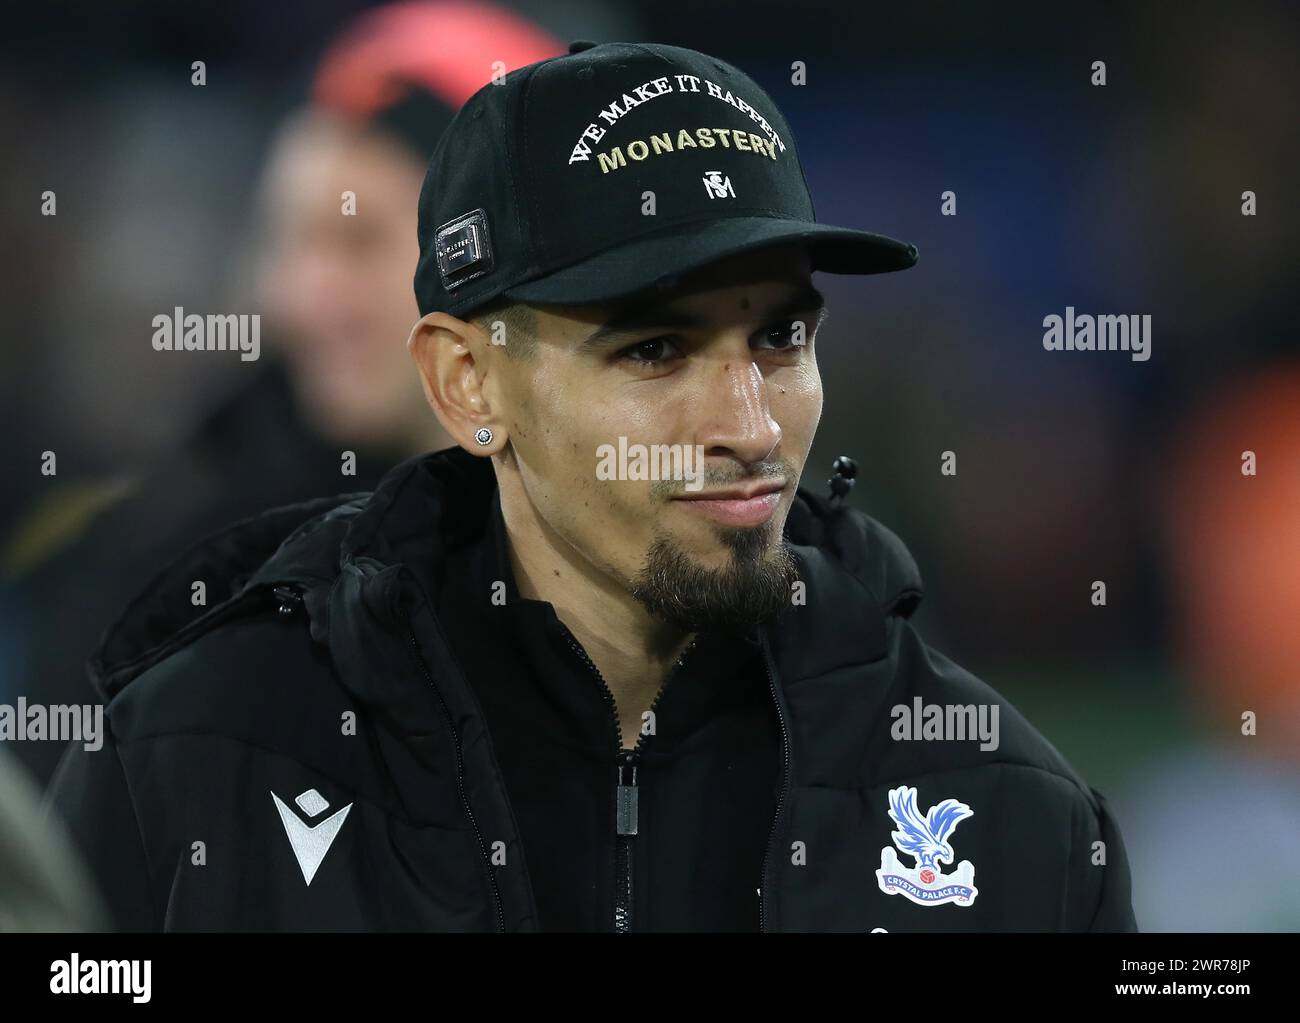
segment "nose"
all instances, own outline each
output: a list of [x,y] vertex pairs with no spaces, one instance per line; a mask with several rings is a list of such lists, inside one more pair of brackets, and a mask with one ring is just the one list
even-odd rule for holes
[[701,399],[708,411],[705,423],[697,435],[697,443],[703,446],[705,455],[731,457],[747,465],[767,459],[778,448],[782,433],[779,424],[772,418],[766,381],[761,371],[752,358],[741,356],[722,359],[716,375]]

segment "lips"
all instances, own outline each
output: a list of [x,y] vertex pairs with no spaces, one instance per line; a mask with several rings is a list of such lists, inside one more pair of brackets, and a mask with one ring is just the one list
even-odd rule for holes
[[746,500],[773,492],[779,492],[784,489],[785,485],[784,481],[770,481],[747,488],[737,488],[704,494],[685,496],[680,499],[684,500]]
[[785,483],[770,482],[744,490],[721,491],[715,494],[678,498],[687,508],[723,524],[741,527],[753,527],[766,522],[774,513],[779,505]]

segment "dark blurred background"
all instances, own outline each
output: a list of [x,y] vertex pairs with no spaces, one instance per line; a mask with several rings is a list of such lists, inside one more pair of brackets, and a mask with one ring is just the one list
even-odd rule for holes
[[[1142,929],[1300,929],[1300,344],[1296,336],[1297,23],[1294,6],[788,3],[505,3],[556,40],[640,38],[703,49],[747,70],[787,113],[822,220],[882,232],[917,244],[920,262],[908,273],[870,278],[819,276],[832,315],[818,343],[827,403],[804,485],[821,490],[834,455],[851,454],[861,466],[853,501],[901,535],[928,585],[918,624],[931,643],[1005,694],[1114,805],[1133,860],[1135,908]],[[264,367],[215,352],[180,358],[151,349],[152,316],[172,310],[257,312],[266,161],[285,118],[302,104],[322,51],[369,4],[329,0],[184,5],[139,0],[108,5],[56,1],[7,9],[0,48],[0,197],[5,235],[0,292],[4,566],[11,584],[0,607],[1,702],[27,691],[34,666],[25,639],[99,585],[93,572],[32,597],[21,584],[44,567]],[[1123,352],[1045,352],[1042,319],[1069,306],[1086,313],[1151,314],[1152,358],[1139,363]],[[58,476],[41,475],[41,452],[57,452]],[[957,216],[941,216],[941,192],[956,193]],[[942,452],[956,452],[957,476],[940,474]],[[40,215],[44,191],[57,193],[57,216]],[[194,60],[206,62],[206,85],[190,84]],[[1245,450],[1257,454],[1258,475],[1241,473]],[[1092,604],[1093,581],[1106,582],[1106,606]],[[1245,190],[1256,193],[1257,214],[1241,214]],[[1257,714],[1257,735],[1241,734],[1245,712]],[[1097,60],[1106,62],[1106,85],[1090,84]],[[806,65],[806,85],[792,84],[793,62]]]

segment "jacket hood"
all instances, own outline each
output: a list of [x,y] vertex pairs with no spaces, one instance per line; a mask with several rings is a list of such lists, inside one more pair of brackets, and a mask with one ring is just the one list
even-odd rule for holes
[[[438,577],[444,551],[482,530],[497,482],[490,461],[454,447],[409,459],[391,470],[373,492],[336,495],[273,509],[238,522],[199,541],[162,571],[124,609],[87,663],[92,682],[107,700],[139,675],[204,632],[240,615],[265,612],[268,601],[291,593],[307,610],[313,638],[329,647],[331,614],[340,615],[341,594],[361,592],[344,584],[361,577],[394,585],[402,573],[418,588]],[[896,535],[867,514],[801,488],[797,490],[785,528],[810,596],[825,608],[867,605],[876,628],[846,629],[835,615],[812,617],[826,632],[802,645],[798,663],[785,666],[801,676],[857,660],[871,660],[883,653],[885,616],[910,617],[922,598],[922,582],[913,558]],[[780,615],[769,632],[778,657],[784,645]],[[395,600],[396,586],[388,585],[381,600]],[[815,651],[818,664],[808,660],[808,651]]]

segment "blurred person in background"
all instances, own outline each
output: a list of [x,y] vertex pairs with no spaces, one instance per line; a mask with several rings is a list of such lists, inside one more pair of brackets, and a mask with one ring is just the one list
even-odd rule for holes
[[1133,862],[1135,909],[1149,931],[1300,931],[1300,628],[1300,412],[1300,362],[1278,361],[1242,376],[1196,403],[1196,411],[1175,435],[1167,474],[1158,487],[1175,618],[1174,642],[1188,684],[1187,699],[1203,738],[1151,763],[1115,804],[1128,823],[1125,836]]
[[[560,52],[563,46],[517,14],[487,4],[410,2],[372,9],[341,33],[316,70],[309,101],[285,121],[273,141],[260,188],[253,289],[267,329],[270,358],[246,364],[254,377],[195,426],[186,441],[128,484],[78,489],[78,497],[36,509],[9,539],[4,560],[14,588],[5,601],[19,623],[5,650],[9,666],[0,701],[77,705],[100,699],[85,675],[84,660],[129,598],[191,542],[265,509],[318,496],[369,490],[396,461],[452,443],[429,416],[404,341],[419,314],[409,281],[418,254],[416,204],[430,152],[461,103],[495,75]],[[58,741],[27,741],[10,745],[43,786],[64,749]],[[343,471],[347,452],[355,453],[354,473]]]

